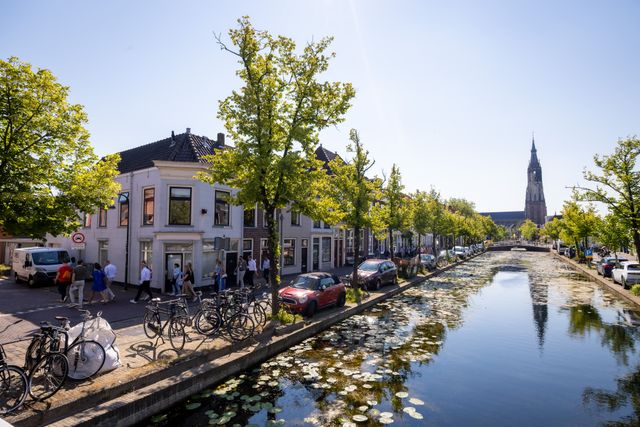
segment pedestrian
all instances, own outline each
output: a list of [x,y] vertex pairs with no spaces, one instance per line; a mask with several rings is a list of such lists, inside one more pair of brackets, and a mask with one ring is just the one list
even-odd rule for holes
[[96,293],[98,293],[102,298],[102,302],[104,303],[108,302],[106,291],[106,278],[101,266],[99,263],[94,263],[94,270],[92,274],[93,277],[92,292],[88,301],[88,304],[91,304]]
[[[72,305],[76,305],[80,308],[82,308],[83,302],[84,289],[86,276],[86,267],[81,259],[79,259],[76,266],[73,270],[73,274],[72,283],[69,290],[69,298]],[[75,299],[76,293],[78,298],[78,302],[76,303]]]
[[67,299],[67,288],[72,282],[73,270],[69,263],[69,259],[65,258],[62,265],[58,269],[54,282],[57,284],[57,288],[61,298],[60,302],[65,302]]
[[224,291],[225,287],[226,272],[223,265],[221,260],[217,258],[216,263],[214,270],[214,292],[220,292]]
[[192,300],[195,301],[197,300],[197,296],[195,292],[194,287],[195,282],[194,279],[194,275],[192,265],[189,261],[186,265],[185,270],[183,276],[183,285],[182,292],[186,295],[192,297]]
[[148,298],[145,298],[145,300],[154,298],[151,292],[150,283],[152,275],[151,268],[150,270],[145,261],[141,261],[140,286],[137,293],[135,298],[130,300],[131,303],[137,303],[143,291],[148,294]]
[[106,292],[110,299],[110,301],[113,301],[117,298],[111,288],[112,284],[115,279],[117,272],[117,267],[107,259],[106,263],[107,263],[103,270],[106,278]]
[[176,296],[181,295],[182,291],[183,279],[183,274],[179,263],[174,263],[174,267],[172,275],[172,279],[173,295]]
[[270,271],[270,261],[267,255],[263,255],[262,268],[262,275],[265,280],[267,287],[270,283],[270,275],[269,277]]
[[247,280],[247,285],[252,288],[254,287],[254,276],[257,270],[256,262],[255,261],[250,254],[248,257],[248,269],[246,274]]
[[243,255],[240,259],[235,271],[237,279],[237,283],[240,288],[244,288],[244,279],[245,273],[247,269],[247,264],[245,259]]
[[76,259],[75,257],[71,257],[70,260],[70,265],[72,268],[72,269],[76,267],[77,263],[76,264]]

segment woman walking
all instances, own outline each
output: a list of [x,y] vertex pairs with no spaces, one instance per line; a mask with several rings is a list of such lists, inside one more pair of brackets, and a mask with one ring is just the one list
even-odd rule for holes
[[185,269],[183,276],[183,285],[182,292],[186,295],[192,296],[194,301],[198,298],[194,290],[194,276],[192,268],[192,263],[188,262]]
[[109,302],[106,295],[106,290],[105,275],[100,264],[95,262],[94,266],[94,270],[92,274],[93,278],[93,282],[91,290],[92,291],[89,299],[87,304],[91,304],[96,293],[98,293],[102,298],[103,303]]

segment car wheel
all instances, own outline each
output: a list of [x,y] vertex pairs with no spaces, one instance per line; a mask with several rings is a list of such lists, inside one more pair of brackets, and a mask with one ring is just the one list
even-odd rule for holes
[[398,280],[397,275],[393,277],[392,282],[393,285],[397,285],[398,284]]
[[31,275],[29,275],[27,284],[28,284],[29,287],[34,287],[35,285],[35,278]]
[[315,313],[317,310],[317,304],[315,301],[311,301],[308,305],[305,313],[307,317],[312,317]]
[[21,280],[17,272],[15,272],[14,275],[14,280],[16,284],[21,283]]
[[379,278],[375,283],[374,290],[378,291],[379,290],[381,289],[381,281]]
[[628,285],[626,280],[623,276],[622,279],[622,285],[624,289],[628,289]]
[[346,295],[345,293],[341,293],[337,300],[336,305],[338,307],[342,307],[345,305],[346,301]]

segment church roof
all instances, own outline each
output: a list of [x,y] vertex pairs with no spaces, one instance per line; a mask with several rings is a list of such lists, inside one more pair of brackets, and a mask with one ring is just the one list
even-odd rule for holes
[[491,217],[494,222],[499,222],[497,221],[504,222],[511,221],[516,222],[525,220],[525,211],[504,211],[502,212],[488,212],[480,213],[480,215]]

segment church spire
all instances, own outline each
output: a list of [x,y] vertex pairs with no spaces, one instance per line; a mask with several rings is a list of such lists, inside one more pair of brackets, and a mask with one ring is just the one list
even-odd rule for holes
[[532,146],[531,151],[533,152],[537,151],[535,145],[535,136],[533,130],[532,132]]

